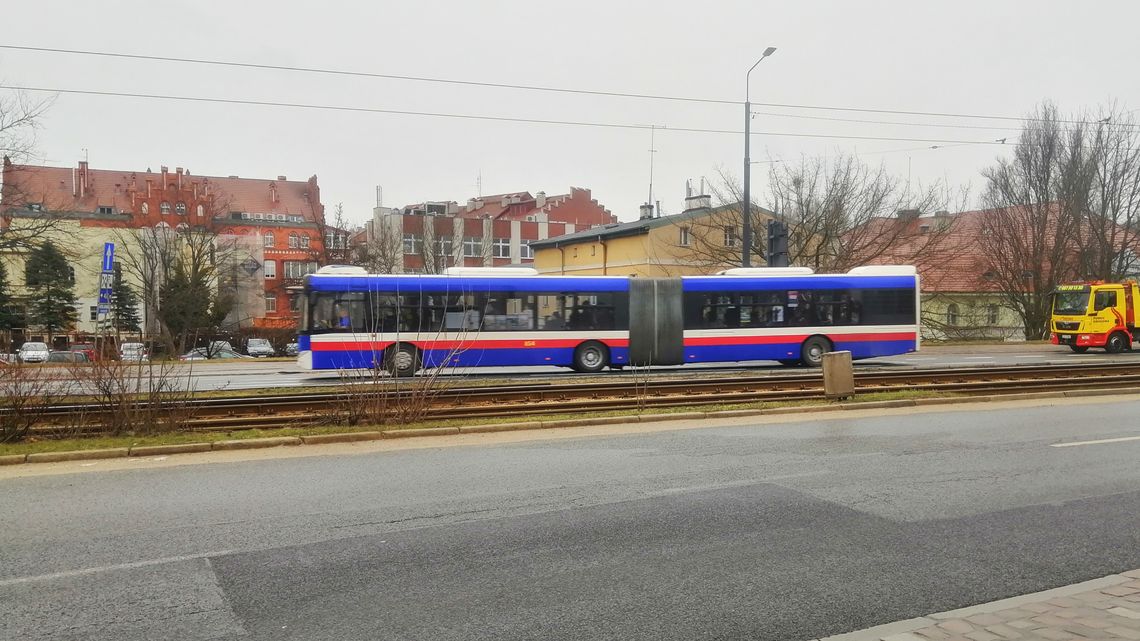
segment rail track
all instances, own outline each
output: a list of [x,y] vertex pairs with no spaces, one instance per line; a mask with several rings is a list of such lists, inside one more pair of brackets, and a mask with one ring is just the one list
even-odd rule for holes
[[[816,369],[784,375],[707,377],[694,370],[693,377],[656,379],[627,372],[613,375],[613,380],[568,383],[548,382],[475,387],[458,385],[455,381],[437,381],[429,390],[415,382],[397,381],[362,383],[330,392],[289,395],[194,399],[183,407],[190,417],[190,428],[204,430],[230,430],[303,426],[324,423],[343,423],[351,405],[372,404],[396,408],[411,403],[421,403],[424,420],[537,416],[591,412],[824,399],[822,373]],[[856,394],[910,390],[924,390],[967,395],[1015,393],[1077,389],[1115,389],[1140,391],[1140,363],[1100,363],[1092,365],[1013,366],[916,370],[882,370],[855,372]],[[43,418],[48,422],[62,421],[81,414],[96,424],[101,408],[95,405],[74,404],[53,406]]]

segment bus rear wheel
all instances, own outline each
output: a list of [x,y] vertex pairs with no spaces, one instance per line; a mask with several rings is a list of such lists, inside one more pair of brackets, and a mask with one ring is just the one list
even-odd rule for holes
[[823,360],[823,355],[832,350],[831,344],[826,338],[819,336],[813,336],[805,340],[801,350],[802,362],[809,367],[821,367]]
[[1105,345],[1106,352],[1112,354],[1121,353],[1130,347],[1130,342],[1122,332],[1116,332],[1109,337]]
[[605,345],[595,341],[591,341],[582,344],[577,347],[574,353],[573,360],[573,369],[579,372],[590,373],[598,372],[605,368],[609,363],[609,352]]
[[1072,351],[1078,354],[1082,354],[1087,353],[1089,348],[1088,346],[1084,346],[1070,345]]
[[406,344],[400,344],[387,349],[384,358],[384,368],[391,376],[400,378],[413,376],[420,368],[421,360],[419,352],[414,346]]

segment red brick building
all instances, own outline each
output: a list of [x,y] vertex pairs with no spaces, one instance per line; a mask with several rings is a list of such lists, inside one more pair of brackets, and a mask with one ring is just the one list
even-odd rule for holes
[[471,198],[464,205],[454,201],[425,202],[400,208],[377,207],[365,233],[356,237],[355,242],[390,243],[398,259],[380,267],[385,271],[413,273],[437,273],[450,266],[482,266],[525,265],[534,262],[530,242],[616,222],[618,218],[593,198],[590,190],[572,187],[569,193],[550,196],[541,191],[535,193],[519,192]]
[[[4,197],[0,209],[4,215],[30,217],[44,211],[78,223],[79,229],[203,228],[231,241],[236,248],[234,265],[241,265],[241,281],[250,294],[240,301],[232,321],[242,326],[292,327],[296,316],[286,287],[300,283],[302,277],[324,262],[325,230],[324,212],[316,175],[305,181],[290,181],[284,176],[268,179],[192,175],[188,169],[161,167],[158,172],[93,169],[83,160],[75,168],[16,165],[5,158],[3,170]],[[80,262],[100,259],[96,256],[76,256]],[[112,236],[94,231],[90,235],[112,240]],[[90,253],[86,244],[77,253]]]

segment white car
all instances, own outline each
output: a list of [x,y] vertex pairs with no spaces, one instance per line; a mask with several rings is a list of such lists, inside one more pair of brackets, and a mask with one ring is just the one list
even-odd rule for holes
[[19,361],[26,363],[42,363],[47,361],[51,351],[45,342],[27,342],[22,345],[17,354]]
[[137,342],[127,342],[121,344],[119,352],[120,360],[127,362],[142,362],[148,360],[148,355],[144,344]]
[[249,356],[260,357],[271,357],[276,356],[276,352],[269,340],[262,338],[250,338],[247,342],[247,348],[246,352]]

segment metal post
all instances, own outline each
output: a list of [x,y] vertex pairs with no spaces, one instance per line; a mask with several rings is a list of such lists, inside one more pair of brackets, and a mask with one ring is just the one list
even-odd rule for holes
[[746,75],[745,125],[744,134],[745,138],[744,155],[743,191],[741,207],[742,223],[742,240],[743,244],[741,266],[746,267],[751,267],[752,217],[750,190],[750,123],[751,119],[750,106],[750,90],[749,83],[750,75],[757,65],[776,51],[776,47],[767,47],[758,61],[751,66]]

